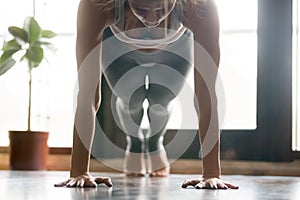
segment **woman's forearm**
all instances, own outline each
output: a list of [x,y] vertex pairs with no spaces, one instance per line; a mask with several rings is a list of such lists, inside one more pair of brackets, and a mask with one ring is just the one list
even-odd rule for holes
[[78,72],[78,81],[79,91],[77,99],[77,105],[73,133],[73,143],[71,163],[71,176],[74,177],[81,175],[89,171],[90,154],[95,128],[95,116],[100,104],[100,93],[99,89],[101,84],[101,77],[100,60],[99,55],[101,55],[101,50],[100,43],[103,37],[99,37],[104,29],[106,22],[106,18],[105,13],[100,12],[89,0],[81,0],[79,5],[77,21],[76,57]]
[[101,74],[97,66],[98,61],[94,65],[82,65],[82,67],[89,69],[83,73],[79,73],[79,91],[77,101],[77,105],[74,124],[73,133],[73,146],[72,150],[71,171],[71,177],[78,176],[83,174],[89,171],[89,165],[91,149],[94,137],[96,118],[96,113],[99,107],[101,101],[99,88],[101,83],[100,78]]
[[217,111],[213,108],[211,108],[210,111],[200,111],[200,122],[199,126],[200,130],[200,142],[203,159],[202,158],[203,166],[203,177],[206,178],[211,178],[215,177],[220,178],[221,173],[220,160],[220,139],[219,135],[220,131],[219,129],[217,115]]
[[73,136],[73,146],[71,160],[71,164],[70,177],[76,177],[85,173],[89,171],[90,151],[83,143],[79,136],[75,126],[74,125]]

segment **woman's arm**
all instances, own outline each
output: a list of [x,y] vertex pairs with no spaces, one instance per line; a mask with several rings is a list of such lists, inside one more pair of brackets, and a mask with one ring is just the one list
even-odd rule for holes
[[238,187],[220,180],[221,173],[220,160],[220,132],[218,119],[217,102],[217,98],[215,89],[215,85],[217,76],[220,57],[219,40],[219,21],[216,6],[213,0],[188,0],[186,3],[183,21],[184,25],[192,31],[194,35],[194,56],[195,60],[194,67],[195,99],[195,105],[199,118],[199,136],[203,159],[202,161],[203,165],[203,176],[201,179],[189,180],[185,181],[182,186],[186,188],[189,184],[198,188],[219,188],[224,189],[229,187],[233,189]]
[[112,10],[105,10],[102,5],[98,6],[90,0],[81,0],[78,11],[77,20],[77,29],[76,52],[78,75],[78,80],[79,90],[77,98],[77,104],[73,134],[73,143],[71,163],[70,179],[55,186],[81,186],[95,186],[100,183],[104,183],[109,186],[111,186],[111,182],[109,178],[105,178],[101,177],[95,178],[89,175],[89,170],[90,154],[95,128],[95,117],[100,104],[100,95],[101,75],[100,62],[102,34],[104,28],[108,26],[113,19]]

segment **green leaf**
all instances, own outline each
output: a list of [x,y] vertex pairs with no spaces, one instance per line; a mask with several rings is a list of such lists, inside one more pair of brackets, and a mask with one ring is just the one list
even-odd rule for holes
[[25,53],[20,59],[20,61],[22,61],[26,60]]
[[5,61],[6,62],[0,63],[0,75],[4,74],[5,73],[15,65],[16,61],[14,59],[10,58]]
[[15,26],[10,26],[8,29],[9,33],[13,35],[14,37],[19,38],[23,41],[26,42],[28,42],[28,36],[27,32],[23,29]]
[[41,60],[42,61],[44,57],[43,49],[41,47],[35,46],[33,46],[27,50],[25,56],[30,62],[40,64]]
[[19,50],[23,47],[14,39],[12,40],[11,40],[7,42],[4,43],[2,50],[4,51],[11,50],[15,50],[15,49]]
[[40,64],[40,62],[36,63],[31,63],[31,66],[34,68],[38,67]]
[[56,53],[57,49],[56,48],[52,43],[43,41],[39,41],[34,44],[39,44],[37,45],[42,46],[46,48],[52,52],[52,53]]
[[44,41],[38,41],[35,43],[35,47],[37,45],[41,46],[44,45],[45,46],[52,45],[52,43]]
[[40,37],[41,35],[41,31],[42,31],[37,21],[32,17],[27,17],[24,22],[24,30],[28,33],[29,37],[29,42],[32,43],[36,42]]
[[0,58],[0,64],[5,62],[7,59],[11,58],[13,54],[20,50],[21,49],[7,49],[9,50],[5,50],[3,53]]
[[55,37],[57,34],[50,30],[43,30],[41,34],[42,37],[44,38],[48,38],[49,39]]

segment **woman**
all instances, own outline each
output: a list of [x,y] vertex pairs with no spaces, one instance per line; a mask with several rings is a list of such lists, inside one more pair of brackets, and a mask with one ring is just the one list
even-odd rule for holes
[[[170,173],[166,153],[162,143],[166,124],[170,114],[170,103],[180,91],[184,83],[184,79],[194,64],[195,94],[195,107],[201,117],[199,121],[199,131],[203,157],[203,177],[192,180],[186,180],[181,187],[193,186],[197,188],[212,188],[217,189],[236,188],[238,187],[220,180],[219,133],[216,95],[214,89],[217,73],[214,67],[219,65],[219,27],[216,6],[212,0],[104,0],[81,0],[78,13],[77,52],[77,59],[79,74],[79,87],[78,102],[75,120],[73,142],[72,162],[70,179],[55,186],[96,186],[100,183],[104,183],[108,186],[112,186],[110,179],[106,177],[92,177],[89,173],[89,159],[92,140],[95,127],[95,116],[100,104],[100,77],[102,72],[117,97],[115,106],[120,122],[121,127],[127,135],[127,145],[124,170],[126,174],[139,176],[145,174],[144,158],[143,151],[147,152],[149,162],[148,167],[150,176],[166,176]],[[150,125],[145,144],[139,127],[143,114],[142,102],[146,99],[149,103],[148,114]],[[201,64],[199,45],[204,48],[213,61],[213,65],[206,65],[203,71],[207,71],[206,75],[201,74]],[[211,147],[206,148],[205,139],[210,135],[216,138]],[[183,52],[183,56],[178,56],[177,50]],[[114,57],[117,51],[120,56]],[[94,52],[94,56],[89,56]]]

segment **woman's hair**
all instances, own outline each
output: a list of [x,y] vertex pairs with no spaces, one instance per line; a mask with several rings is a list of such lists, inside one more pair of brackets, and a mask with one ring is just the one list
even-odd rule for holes
[[115,2],[114,4],[115,0],[89,0],[93,3],[101,10],[105,10],[107,11],[113,9],[115,4]]
[[[105,11],[113,9],[115,4],[115,0],[89,0],[92,2],[100,9],[103,10],[107,10]],[[190,3],[198,4],[196,3],[207,1],[205,0],[176,0],[183,5],[188,1],[190,1]],[[167,1],[169,0],[164,0]]]

